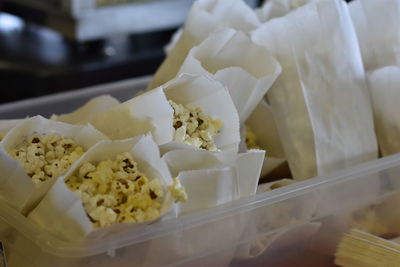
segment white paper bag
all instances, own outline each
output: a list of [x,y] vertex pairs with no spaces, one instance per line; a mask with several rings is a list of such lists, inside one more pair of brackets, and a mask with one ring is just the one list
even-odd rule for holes
[[159,144],[163,144],[172,140],[173,110],[168,101],[161,87],[156,89],[146,92],[118,105],[104,111],[94,116],[90,119],[90,123],[92,124],[111,139],[120,139],[129,138],[145,134],[151,132],[155,141]]
[[78,124],[82,125],[90,122],[91,118],[96,115],[117,105],[121,102],[109,95],[103,95],[94,98],[90,100],[84,105],[78,109],[73,112],[66,114],[58,115],[54,115],[50,118],[53,120],[64,122],[72,124]]
[[[237,152],[240,141],[239,120],[237,111],[227,90],[222,84],[212,78],[212,77],[182,74],[173,80],[161,86],[163,89],[168,100],[171,100],[179,104],[199,106],[205,114],[216,120],[222,121],[222,127],[215,139],[215,143],[217,148],[223,151],[232,151]],[[163,154],[170,150],[182,148],[195,149],[195,147],[181,143],[173,142],[171,138],[168,142],[162,143],[160,149]],[[172,122],[168,128],[164,128],[164,131],[170,131],[172,136]]]
[[[238,189],[238,196],[235,195],[234,198],[243,197],[254,195],[256,191],[261,170],[262,163],[264,159],[264,151],[260,150],[251,150],[245,153],[219,152],[185,150],[181,149],[182,150],[174,150],[167,153],[163,156],[173,176],[177,176],[182,172],[200,171],[201,170],[207,173],[211,170],[216,170],[228,168],[232,168],[232,178],[231,176],[233,186]],[[189,196],[190,187],[185,187]],[[195,183],[193,189],[196,190],[197,186]],[[207,193],[202,197],[207,198]],[[184,206],[187,203],[180,203]],[[184,178],[180,180],[184,183]]]
[[120,231],[127,228],[136,227],[150,223],[151,222],[135,223],[125,223],[115,224],[102,228],[95,228],[88,217],[83,206],[82,201],[78,195],[70,190],[64,180],[74,173],[78,167],[87,162],[98,162],[102,160],[112,159],[118,154],[124,152],[129,152],[138,164],[138,169],[146,175],[150,181],[156,177],[160,180],[164,188],[165,193],[162,202],[160,213],[162,215],[170,211],[174,200],[169,192],[166,191],[166,185],[172,184],[172,180],[165,162],[161,160],[158,148],[150,136],[141,136],[136,138],[116,141],[104,141],[97,144],[90,149],[65,175],[59,178],[36,208],[27,217],[48,231],[61,238],[68,240],[81,240],[85,238],[99,238],[110,232]]
[[[256,138],[257,145],[262,149],[266,151],[266,158],[263,163],[263,167],[261,173],[261,177],[266,177],[269,179],[281,178],[281,174],[276,174],[272,172],[287,163],[286,157],[284,153],[279,134],[277,129],[276,124],[270,105],[263,99],[256,107],[254,111],[246,121],[246,126],[243,127],[242,142],[243,143],[247,134],[247,126],[253,132]],[[278,175],[279,177],[273,176]]]
[[[20,163],[9,155],[10,151],[34,134],[46,135],[52,133],[65,137],[73,139],[78,145],[82,147],[85,151],[98,142],[107,138],[91,126],[74,126],[64,123],[51,121],[40,116],[36,116],[25,120],[8,132],[0,146],[0,180],[2,185],[0,188],[0,196],[11,206],[25,213],[35,206],[47,192],[56,179],[51,179],[39,184],[34,184],[29,176],[28,176]],[[76,161],[71,167],[72,169]]]
[[232,1],[230,0],[199,0],[194,3],[189,13],[181,35],[176,45],[172,44],[173,47],[168,56],[157,71],[151,83],[149,84],[148,89],[155,88],[167,82],[175,77],[181,65],[190,49],[198,44],[208,36],[212,32],[221,28],[228,27],[247,32],[257,27],[260,23],[254,11],[241,0]]
[[282,73],[267,95],[271,104],[277,126],[286,155],[294,178],[300,180],[309,178],[376,158],[377,154],[376,136],[374,132],[371,105],[365,81],[365,75],[355,33],[350,18],[346,4],[338,0],[331,1],[326,0],[304,6],[283,17],[272,20],[264,24],[252,33],[252,39],[257,43],[268,48],[282,65]]
[[179,216],[208,209],[216,206],[230,202],[237,198],[238,193],[238,189],[234,179],[234,170],[228,167],[223,169],[186,171],[180,172],[177,176],[185,190],[188,196],[188,201],[183,203],[178,203],[176,209],[178,217]]
[[2,140],[8,132],[9,131],[19,123],[23,121],[22,119],[14,119],[10,120],[0,120],[0,143]]
[[215,139],[216,148],[223,150],[230,150],[237,151],[240,140],[238,115],[229,93],[223,85],[209,77],[193,75],[181,75],[165,84],[153,90],[148,91],[125,102],[111,108],[93,117],[90,121],[95,127],[110,138],[115,140],[119,139],[130,138],[150,132],[157,144],[163,145],[161,149],[163,152],[180,147],[193,149],[195,147],[181,143],[173,142],[173,117],[174,111],[169,102],[171,100],[178,104],[199,106],[206,115],[210,116],[215,120],[220,120],[222,123],[222,127]]
[[309,3],[318,1],[320,0],[267,0],[263,5],[263,6],[255,10],[255,11],[259,18],[261,22],[265,22],[269,20],[277,17],[281,17],[285,15],[293,10],[298,8]]
[[368,74],[368,82],[372,100],[375,120],[375,128],[378,140],[380,151],[383,157],[400,152],[400,142],[399,138],[400,134],[400,119],[396,111],[399,107],[400,95],[400,67],[396,66],[389,66],[384,68],[379,69]]
[[390,65],[400,65],[400,0],[357,0],[349,3],[349,8],[359,42],[365,68],[368,71]]
[[232,29],[222,29],[211,34],[202,42],[196,47],[192,48],[183,63],[178,73],[198,74],[212,76],[223,84],[227,88],[238,111],[240,120],[243,123],[250,115],[281,72],[281,68],[279,64],[269,53],[265,48],[254,44],[245,33]]

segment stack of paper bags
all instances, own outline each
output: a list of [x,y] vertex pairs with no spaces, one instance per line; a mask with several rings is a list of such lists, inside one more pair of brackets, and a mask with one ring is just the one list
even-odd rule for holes
[[282,72],[267,94],[285,153],[294,179],[302,180],[377,158],[377,144],[374,130],[372,110],[357,40],[346,3],[338,0],[326,0],[308,4],[293,11],[282,17],[270,20],[252,32],[251,37],[254,42],[267,48],[282,65]]

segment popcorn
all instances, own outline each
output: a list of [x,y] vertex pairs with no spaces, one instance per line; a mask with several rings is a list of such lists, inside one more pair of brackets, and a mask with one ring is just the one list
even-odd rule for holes
[[64,181],[69,188],[81,197],[83,205],[88,216],[94,226],[98,228],[108,226],[117,223],[141,222],[153,220],[160,216],[161,202],[161,198],[165,195],[160,179],[149,180],[138,168],[130,153],[125,152],[117,155],[114,160],[104,160],[94,165],[90,163],[85,163],[71,176]]
[[84,152],[82,147],[78,146],[73,140],[55,134],[43,135],[34,134],[21,144],[14,149],[10,151],[10,155],[15,159],[21,163],[25,171],[32,179],[33,183],[38,184],[62,175]]
[[173,184],[168,187],[168,191],[169,189],[172,195],[176,200],[176,202],[186,202],[188,201],[188,197],[184,187],[182,185],[177,177],[174,177],[173,180]]
[[203,113],[202,109],[200,107],[196,106],[178,104],[170,100],[169,102],[174,110],[174,118],[173,122],[174,134],[174,141],[175,141],[212,151],[218,151],[215,145],[214,139],[217,135],[222,126],[222,122],[219,120],[215,120],[211,117]]
[[261,149],[261,148],[257,143],[257,138],[255,134],[252,129],[248,126],[246,124],[246,138],[245,136],[246,147],[249,149]]

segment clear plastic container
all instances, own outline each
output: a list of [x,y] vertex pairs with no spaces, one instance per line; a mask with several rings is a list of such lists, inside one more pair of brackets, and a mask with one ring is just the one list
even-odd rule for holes
[[[119,266],[299,266],[334,266],[334,255],[336,247],[343,233],[353,228],[362,229],[381,236],[395,236],[400,234],[400,210],[398,206],[400,199],[400,155],[394,155],[333,173],[229,203],[204,211],[176,218],[156,222],[150,225],[110,235],[101,240],[72,243],[57,239],[0,201],[0,239],[6,247],[6,256],[10,266],[35,266],[40,267],[69,266],[86,267]],[[124,82],[9,104],[0,106],[0,118],[25,116],[39,113],[48,116],[53,112],[66,112],[57,108],[66,106],[70,109],[74,109],[95,95],[107,93],[114,95],[123,100],[128,98],[144,87],[149,79],[144,78]]]

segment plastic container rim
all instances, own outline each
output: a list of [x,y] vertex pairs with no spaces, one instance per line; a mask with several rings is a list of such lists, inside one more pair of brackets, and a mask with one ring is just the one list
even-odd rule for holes
[[237,200],[203,211],[164,221],[161,223],[156,223],[109,235],[101,240],[89,240],[78,243],[69,242],[61,240],[46,232],[0,200],[1,219],[25,237],[36,244],[44,251],[52,254],[58,256],[70,258],[79,258],[98,255],[104,253],[108,253],[112,255],[115,250],[178,232],[186,231],[201,225],[214,222],[224,218],[253,210],[261,207],[266,206],[315,191],[325,186],[342,183],[350,180],[357,179],[363,176],[400,165],[400,154],[396,154],[391,156],[363,163],[350,168],[341,170],[283,187],[276,190]]

